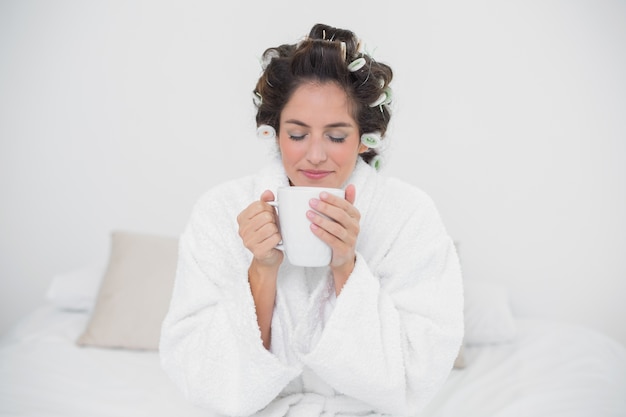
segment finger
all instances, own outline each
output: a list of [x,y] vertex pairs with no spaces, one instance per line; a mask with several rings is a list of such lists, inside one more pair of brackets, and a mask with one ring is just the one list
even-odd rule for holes
[[320,200],[314,199],[310,200],[310,206],[316,211],[342,224],[347,225],[355,220],[358,222],[360,219],[360,212],[349,202],[345,199],[325,193],[320,194]]
[[270,205],[264,204],[270,201],[274,201],[274,194],[269,190],[265,190],[262,194],[259,200],[252,203],[238,215],[237,220],[240,225],[246,220],[252,219],[261,212],[265,210],[271,213],[275,213],[275,210]]
[[279,243],[281,238],[278,229],[275,224],[271,223],[265,224],[253,234],[250,236],[251,240],[251,246],[258,246],[261,251],[266,251],[273,248]]
[[328,240],[324,239],[326,243],[331,244],[331,239],[333,238],[350,245],[356,241],[356,236],[358,235],[359,227],[358,222],[351,221],[346,224],[328,218],[320,215],[312,211],[308,211],[307,216],[314,227],[328,234]]
[[259,202],[254,203],[258,206],[255,209],[254,214],[248,219],[244,223],[241,228],[252,233],[256,232],[262,227],[266,224],[273,224],[276,228],[278,222],[276,213],[273,207],[270,206],[265,203],[259,201]]
[[276,215],[274,209],[263,202],[257,201],[252,204],[238,216],[239,230],[240,236],[244,239],[245,243],[249,243],[251,240],[251,235],[255,234],[260,229],[266,224],[273,224],[277,229],[276,222]]
[[266,212],[269,214],[273,212],[273,209],[266,204],[260,201],[256,201],[251,204],[238,215],[237,220],[241,228],[247,225],[257,216],[261,213]]
[[330,233],[313,223],[312,222],[311,227],[312,232],[319,238],[330,246],[332,250],[332,263],[334,264],[343,262],[342,260],[354,259],[354,242],[346,242],[337,238],[334,234]]
[[263,254],[271,250],[280,242],[281,238],[278,228],[275,223],[271,222],[259,221],[255,218],[250,227],[241,232],[244,245],[246,247],[256,256]]
[[346,187],[345,192],[345,198],[350,204],[354,204],[356,197],[356,188],[354,184],[350,184]]
[[347,212],[351,217],[355,217],[357,211],[353,204],[356,196],[356,189],[354,185],[350,184],[345,191],[345,198],[339,197],[323,191],[320,195],[320,200],[333,206],[338,207]]

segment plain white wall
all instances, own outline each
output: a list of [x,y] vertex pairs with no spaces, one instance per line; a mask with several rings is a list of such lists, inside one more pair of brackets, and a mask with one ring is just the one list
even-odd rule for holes
[[363,38],[368,51],[395,68],[395,101],[386,174],[400,177],[425,189],[436,201],[452,236],[459,241],[466,279],[483,279],[508,285],[515,310],[520,315],[545,317],[586,324],[626,343],[626,305],[621,301],[626,290],[626,47],[626,3],[619,1],[421,1],[402,5],[369,0],[350,2],[323,1],[303,5],[283,0],[220,3],[219,9],[206,1],[162,1],[0,0],[0,331],[41,302],[53,274],[107,261],[110,230],[121,229],[172,235],[180,234],[195,198],[213,184],[257,170],[268,150],[255,138],[251,92],[261,69],[257,59],[266,47],[299,40],[315,22],[323,22],[352,29]]

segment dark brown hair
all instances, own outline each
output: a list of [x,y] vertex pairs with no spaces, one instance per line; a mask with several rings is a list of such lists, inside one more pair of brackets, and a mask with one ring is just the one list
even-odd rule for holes
[[[359,127],[359,135],[371,132],[379,132],[382,137],[386,133],[391,114],[387,104],[371,106],[385,91],[388,87],[393,75],[392,70],[388,65],[374,60],[368,55],[360,51],[360,42],[353,32],[317,23],[311,30],[307,38],[296,44],[286,44],[266,49],[262,56],[264,70],[254,90],[257,112],[256,119],[257,125],[267,124],[273,126],[278,131],[280,123],[280,114],[296,89],[305,82],[334,82],[344,90],[353,105],[353,116]],[[366,65],[355,71],[350,71],[347,66],[358,58],[363,58]],[[370,162],[376,155],[376,149],[371,149],[360,155],[366,162]]]

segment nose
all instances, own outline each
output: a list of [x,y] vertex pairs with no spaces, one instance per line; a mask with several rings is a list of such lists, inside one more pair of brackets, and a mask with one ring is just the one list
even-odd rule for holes
[[315,135],[309,142],[309,145],[307,151],[306,157],[309,162],[314,165],[318,165],[324,162],[327,158],[327,156],[324,142],[323,137]]

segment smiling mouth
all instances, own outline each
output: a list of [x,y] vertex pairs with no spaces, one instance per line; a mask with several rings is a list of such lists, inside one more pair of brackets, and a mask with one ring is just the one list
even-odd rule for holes
[[332,173],[332,171],[314,170],[301,170],[304,176],[305,176],[310,179],[320,179],[324,178],[330,174]]

